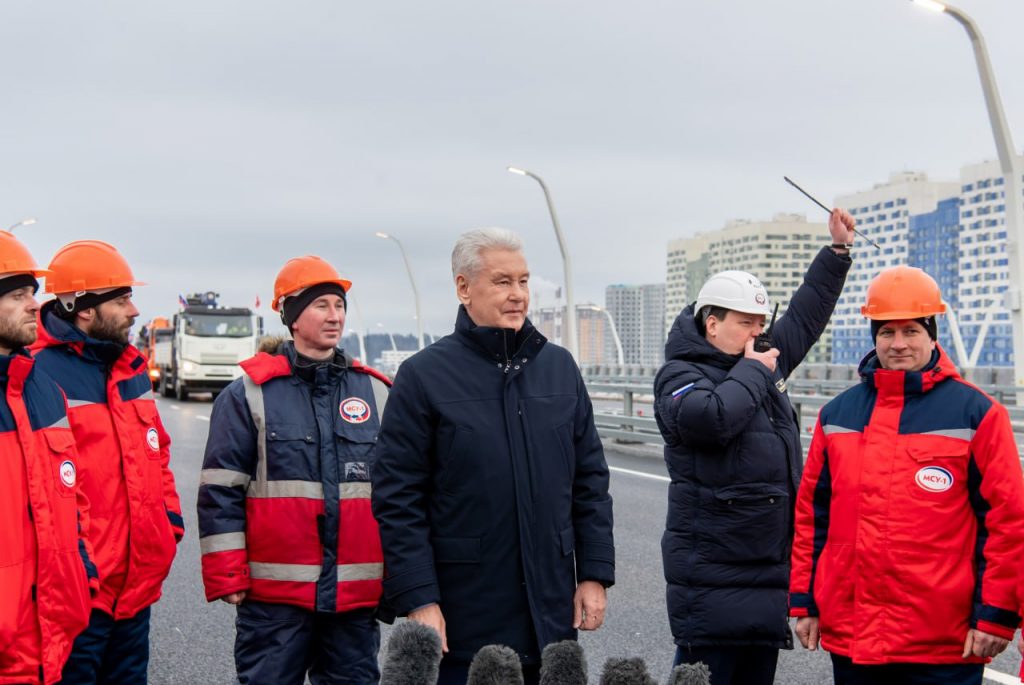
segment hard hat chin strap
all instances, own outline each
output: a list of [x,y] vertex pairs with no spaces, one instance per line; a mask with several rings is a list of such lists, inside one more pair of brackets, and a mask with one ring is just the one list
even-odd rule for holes
[[59,309],[65,316],[75,314],[86,309],[94,307],[132,292],[132,287],[107,288],[95,291],[76,291],[72,293],[57,293],[56,298],[60,305]]

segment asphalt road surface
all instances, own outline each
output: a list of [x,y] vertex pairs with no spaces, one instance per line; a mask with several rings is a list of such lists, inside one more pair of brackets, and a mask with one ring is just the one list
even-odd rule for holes
[[[173,440],[171,465],[177,480],[187,531],[164,589],[163,598],[153,608],[150,675],[151,685],[225,685],[236,682],[233,668],[234,609],[223,602],[206,603],[201,583],[195,503],[212,402],[202,397],[186,403],[161,398],[157,401],[166,427]],[[593,633],[581,633],[580,641],[587,655],[591,683],[596,683],[605,659],[615,656],[643,656],[656,681],[666,681],[674,650],[664,608],[664,583],[661,570],[660,539],[665,517],[667,479],[657,450],[613,448],[606,451],[612,472],[611,489],[614,497],[617,583],[609,592],[609,611],[604,627]],[[798,646],[795,650],[781,652],[776,684],[817,685],[832,683],[829,659],[825,652],[807,652]],[[1020,683],[1016,677],[1021,659],[1013,647],[995,660],[986,673],[986,683]]]

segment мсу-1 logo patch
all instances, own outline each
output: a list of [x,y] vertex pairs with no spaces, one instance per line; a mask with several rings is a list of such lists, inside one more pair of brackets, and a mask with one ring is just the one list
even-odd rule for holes
[[944,492],[948,490],[953,486],[954,478],[951,472],[944,468],[935,466],[930,466],[919,469],[915,476],[915,482],[923,489],[929,492]]
[[147,430],[146,437],[146,441],[149,447],[154,451],[158,451],[160,447],[159,442],[159,437],[156,429],[151,427]]
[[349,423],[358,424],[367,421],[370,417],[370,409],[367,403],[362,399],[355,397],[351,397],[342,401],[340,405],[340,414],[343,419]]
[[59,467],[59,473],[61,481],[63,484],[70,488],[75,486],[76,482],[76,469],[74,463],[69,460],[64,460]]

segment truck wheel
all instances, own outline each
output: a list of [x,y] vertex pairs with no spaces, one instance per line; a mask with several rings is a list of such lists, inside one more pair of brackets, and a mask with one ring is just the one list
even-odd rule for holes
[[175,385],[175,395],[178,400],[183,402],[188,401],[189,397],[189,392],[185,385],[182,381],[177,381]]
[[171,386],[168,382],[166,373],[162,373],[160,380],[160,392],[164,397],[169,398],[174,396],[173,388]]

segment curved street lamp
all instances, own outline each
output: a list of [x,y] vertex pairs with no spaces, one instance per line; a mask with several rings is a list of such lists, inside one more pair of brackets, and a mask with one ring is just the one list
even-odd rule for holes
[[418,350],[424,349],[424,336],[419,293],[407,255],[401,242],[394,236],[382,231],[379,231],[374,234],[379,238],[393,240],[398,247],[404,262],[414,295],[417,326],[418,344]]
[[351,301],[356,318],[356,322],[357,326],[355,331],[360,349],[360,360],[367,364],[371,362],[366,358],[365,335],[366,329],[357,300],[354,295],[348,294],[347,299]]
[[13,233],[16,228],[23,226],[28,226],[37,223],[37,218],[26,218],[10,226],[6,231]]
[[619,335],[612,316],[608,310],[597,305],[591,304],[578,305],[577,311],[583,309],[603,313],[608,322],[611,334],[616,348],[618,364],[620,367],[625,366],[623,349]]
[[395,339],[393,335],[390,331],[386,331],[382,322],[377,322],[376,326],[381,329],[382,332],[386,332],[390,340],[392,351],[398,351]]
[[561,253],[564,273],[566,298],[566,334],[567,342],[565,346],[578,364],[578,342],[576,333],[575,308],[573,293],[571,260],[565,240],[563,236],[549,189],[541,177],[525,169],[510,166],[506,169],[511,173],[532,178],[539,184],[545,196]]
[[1015,385],[1024,385],[1024,310],[1022,300],[1021,284],[1024,277],[1024,229],[1021,220],[1024,185],[1021,178],[1021,165],[1003,109],[985,42],[976,23],[963,11],[946,3],[935,0],[911,0],[916,4],[936,12],[947,14],[964,27],[971,41],[1004,180],[1005,223],[1007,235],[1008,283],[1005,295],[1005,307],[1010,311],[1012,323]]

